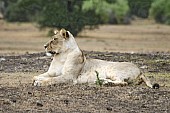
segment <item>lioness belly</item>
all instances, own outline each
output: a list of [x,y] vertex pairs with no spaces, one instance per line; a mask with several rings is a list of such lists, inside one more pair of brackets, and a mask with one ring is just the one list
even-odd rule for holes
[[110,79],[114,81],[119,81],[117,80],[124,81],[125,79],[127,80],[131,80],[135,79],[140,75],[140,71],[138,67],[132,63],[126,62],[112,62],[100,60],[94,59],[88,59],[85,64],[77,80],[78,83],[93,83],[95,82],[97,78],[96,71],[99,73],[99,78],[102,79]]

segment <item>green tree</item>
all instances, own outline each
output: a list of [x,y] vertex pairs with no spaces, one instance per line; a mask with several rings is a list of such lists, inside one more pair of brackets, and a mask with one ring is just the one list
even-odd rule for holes
[[113,9],[112,10],[115,15],[118,22],[119,23],[124,23],[126,21],[125,18],[128,14],[129,13],[129,9],[128,2],[127,0],[117,0],[115,4],[113,5]]
[[150,17],[155,19],[156,21],[161,23],[170,24],[170,1],[168,0],[154,0],[154,1],[151,6],[150,13]]
[[89,25],[92,27],[100,23],[99,22],[98,16],[96,16],[94,11],[84,12],[82,12],[82,5],[83,1],[75,0],[16,0],[16,2],[9,2],[6,13],[5,14],[5,18],[7,21],[14,22],[18,21],[21,22],[33,21],[38,23],[41,28],[45,27],[58,28],[65,28],[72,32],[75,36],[79,32],[85,27],[83,26]]
[[106,23],[110,22],[114,20],[115,22],[112,23],[124,23],[125,18],[127,15],[129,11],[128,2],[127,0],[89,0],[85,1],[81,0],[12,0],[16,2],[9,2],[10,0],[7,0],[8,4],[5,15],[5,19],[8,21],[13,22],[19,21],[20,22],[25,22],[29,21],[33,22],[33,21],[39,24],[40,28],[48,27],[53,28],[65,28],[72,32],[74,34],[72,35],[77,35],[84,27],[88,25],[92,28],[97,25],[99,24]]
[[51,2],[44,6],[44,7],[40,15],[41,15],[41,18],[38,19],[38,22],[41,27],[45,27],[60,28],[65,28],[72,32],[75,36],[79,32],[84,28],[84,26],[88,25],[93,26],[98,24],[98,19],[93,16],[94,14],[94,12],[93,11],[85,13],[82,12],[82,1],[72,0],[51,0]]
[[18,21],[21,22],[31,21],[35,20],[38,15],[37,16],[38,12],[40,12],[42,9],[42,4],[40,0],[15,0],[15,2],[8,2],[8,6],[5,12],[5,18],[7,21],[14,22]]
[[[128,14],[129,10],[129,8],[127,0],[111,0],[113,1],[109,0],[87,0],[89,1],[84,1],[82,8],[84,12],[87,12],[92,10],[96,13],[95,14],[99,16],[102,23],[108,23],[110,19],[114,19],[115,19],[118,24],[123,23],[124,21],[124,17]],[[113,17],[111,18],[110,17],[113,15]]]
[[137,17],[147,18],[149,14],[149,10],[153,1],[154,0],[128,0],[128,2],[130,9],[131,14],[134,15],[139,16]]

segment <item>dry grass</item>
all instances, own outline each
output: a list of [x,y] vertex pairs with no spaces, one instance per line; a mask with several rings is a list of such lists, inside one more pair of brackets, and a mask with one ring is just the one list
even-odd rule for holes
[[[124,52],[155,52],[159,51],[168,52],[170,51],[170,35],[169,30],[170,32],[170,27],[165,25],[154,24],[145,22],[142,25],[138,23],[135,23],[131,25],[104,25],[99,27],[99,29],[91,30],[85,30],[80,33],[76,39],[81,49],[91,51],[89,50],[98,51],[103,51]],[[47,31],[48,30],[41,31],[37,29],[35,24],[25,23],[20,24],[18,23],[7,23],[1,20],[0,21],[0,40],[1,38],[0,45],[0,54],[23,54],[27,52],[31,53],[44,51],[43,46],[43,44],[47,42],[48,38],[46,37]]]
[[[83,42],[79,38],[79,45],[83,45],[85,39],[86,41],[86,45],[89,45],[89,49],[94,48],[99,51],[107,51],[126,52],[133,52],[131,51],[138,52],[148,52],[163,51],[165,52],[170,51],[170,43],[169,45],[170,39],[170,35],[169,30],[170,32],[170,28],[169,26],[159,25],[131,25],[127,26],[123,25],[116,26],[110,25],[103,25],[105,26],[100,26],[99,29],[98,29],[91,31],[83,31],[85,32],[81,33]],[[84,38],[85,36],[86,38],[86,39]]]
[[46,37],[45,36],[46,32],[41,31],[41,32],[32,24],[28,23],[18,24],[20,23],[16,23],[10,24],[12,23],[7,23],[1,20],[0,23],[1,24],[0,31],[0,37],[1,41],[0,42],[0,53],[13,53],[15,54],[22,53],[22,54],[26,52],[34,52],[43,51],[43,47],[42,46],[45,41]]

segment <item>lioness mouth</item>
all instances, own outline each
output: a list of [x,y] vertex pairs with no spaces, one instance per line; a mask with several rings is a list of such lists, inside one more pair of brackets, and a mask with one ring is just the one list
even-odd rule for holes
[[48,51],[48,53],[53,54],[51,55],[58,54],[54,51]]

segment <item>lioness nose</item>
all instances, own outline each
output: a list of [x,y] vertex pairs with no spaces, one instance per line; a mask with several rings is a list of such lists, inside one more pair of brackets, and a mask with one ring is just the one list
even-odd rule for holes
[[47,45],[44,45],[45,50],[47,47]]

